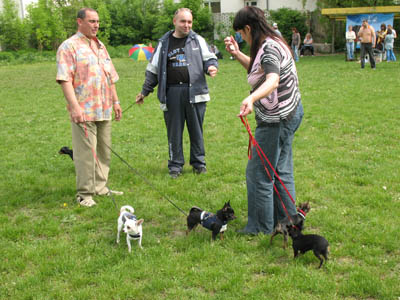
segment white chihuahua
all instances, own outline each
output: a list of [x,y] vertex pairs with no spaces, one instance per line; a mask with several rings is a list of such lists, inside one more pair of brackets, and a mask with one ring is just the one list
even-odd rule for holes
[[141,242],[142,240],[142,223],[145,221],[142,219],[138,220],[134,214],[134,208],[128,205],[126,205],[121,207],[120,211],[120,215],[118,219],[118,223],[117,244],[120,240],[120,233],[123,226],[123,230],[126,234],[127,243],[129,252],[131,252],[131,240],[139,240],[139,247],[142,248]]

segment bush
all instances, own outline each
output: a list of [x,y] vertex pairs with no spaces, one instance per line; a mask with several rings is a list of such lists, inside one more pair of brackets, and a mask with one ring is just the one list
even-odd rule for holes
[[15,3],[11,0],[4,0],[2,10],[0,14],[0,44],[3,50],[19,50],[27,47],[26,38],[26,34],[24,24],[20,19],[18,15],[17,10]]
[[285,39],[288,43],[290,45],[292,37],[292,27],[296,27],[300,34],[302,41],[308,31],[306,24],[306,15],[299,11],[286,8],[282,8],[277,10],[270,12],[271,19],[269,23],[271,24],[274,22],[278,23],[279,29]]
[[56,51],[38,51],[34,49],[27,49],[29,50],[13,51],[4,51],[0,52],[0,62],[2,65],[19,64],[28,64],[40,62],[46,62],[51,61],[55,62],[56,58]]

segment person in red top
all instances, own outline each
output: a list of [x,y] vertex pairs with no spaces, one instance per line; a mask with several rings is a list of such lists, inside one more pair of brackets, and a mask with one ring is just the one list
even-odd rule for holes
[[372,26],[369,25],[367,20],[363,20],[362,26],[358,32],[358,36],[361,42],[361,49],[360,53],[361,57],[361,68],[365,68],[365,57],[366,53],[368,53],[371,66],[372,70],[376,68],[375,60],[373,54],[372,48],[374,48],[376,39],[375,35],[375,31]]
[[[111,157],[111,116],[114,109],[116,121],[120,121],[122,114],[116,90],[115,83],[119,78],[104,44],[99,41],[96,36],[99,28],[99,17],[96,11],[90,8],[84,8],[79,11],[77,16],[78,32],[61,44],[57,52],[57,73],[56,80],[60,84],[66,100],[71,122],[72,132],[72,138],[77,190],[76,199],[80,205],[89,207],[96,204],[92,197],[96,195],[106,195],[112,192],[107,187],[108,174]],[[94,148],[96,152],[97,162],[93,151]],[[122,193],[114,191],[117,195]]]

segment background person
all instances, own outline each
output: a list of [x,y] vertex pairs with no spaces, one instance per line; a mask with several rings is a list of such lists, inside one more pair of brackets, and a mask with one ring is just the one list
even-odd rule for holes
[[372,69],[375,69],[376,67],[375,61],[372,49],[374,47],[376,39],[374,29],[369,25],[367,19],[363,20],[362,25],[358,33],[358,36],[360,40],[361,45],[361,49],[360,53],[361,57],[361,68],[363,69],[365,66],[365,55],[368,53],[371,66]]
[[305,38],[303,42],[303,45],[300,51],[301,56],[303,56],[305,51],[305,50],[309,49],[313,57],[314,55],[313,39],[311,33],[307,33]]
[[389,30],[390,28],[393,34],[395,39],[397,38],[397,33],[393,27],[391,26],[393,25],[388,24],[387,27]]
[[379,51],[383,51],[385,50],[384,45],[385,35],[386,37],[387,31],[386,26],[385,24],[381,24],[380,29],[377,33],[377,38],[376,49],[381,50]]
[[276,33],[280,36],[282,36],[282,35],[278,28],[278,24],[277,23],[273,23],[273,27]]
[[[296,68],[290,49],[283,38],[278,35],[267,23],[263,11],[255,6],[242,8],[236,15],[233,24],[233,28],[241,33],[243,38],[250,46],[250,57],[240,51],[237,44],[232,37],[225,38],[226,50],[236,57],[236,58],[247,71],[247,79],[253,90],[251,94],[243,100],[240,109],[240,116],[246,116],[254,110],[257,124],[255,132],[255,138],[277,172],[292,196],[295,200],[295,190],[293,170],[292,143],[295,132],[300,125],[303,115],[303,110]],[[296,208],[281,184],[275,178],[273,171],[268,167],[274,181],[270,180],[258,155],[256,149],[253,148],[252,158],[248,162],[246,173],[248,208],[248,221],[246,227],[238,232],[246,234],[271,234],[277,221],[286,217],[279,199],[274,192],[273,186],[274,182],[290,215],[296,214]],[[229,48],[233,44],[234,50]]]
[[389,27],[387,30],[387,34],[386,34],[384,43],[386,52],[387,62],[392,61],[396,61],[396,57],[393,50],[394,42],[394,35],[391,29]]
[[293,27],[292,30],[292,36],[291,47],[293,52],[294,58],[296,62],[299,61],[299,55],[298,51],[301,43],[301,38],[299,33],[296,27]]
[[146,77],[141,92],[136,97],[136,102],[141,104],[146,96],[158,85],[158,96],[161,108],[164,112],[164,118],[167,129],[169,156],[168,166],[170,177],[175,178],[181,175],[184,164],[183,143],[182,138],[184,127],[186,123],[190,139],[190,163],[193,167],[193,171],[198,174],[206,173],[205,153],[203,135],[203,124],[206,108],[206,104],[210,99],[205,74],[215,77],[218,70],[217,57],[211,52],[204,38],[192,31],[192,15],[190,10],[186,8],[181,8],[176,11],[173,20],[175,29],[166,33],[160,40],[146,69]]
[[354,42],[356,38],[356,35],[351,25],[348,27],[348,31],[346,31],[346,36],[345,34],[346,40],[347,58],[347,60],[354,60]]
[[[61,44],[57,52],[57,73],[56,80],[60,84],[67,102],[67,107],[70,114],[72,133],[72,139],[77,191],[76,199],[80,205],[89,207],[97,204],[93,199],[94,195],[105,195],[111,192],[121,195],[121,192],[111,191],[107,188],[108,175],[111,158],[110,145],[111,147],[111,127],[112,109],[115,113],[115,120],[120,121],[122,114],[115,86],[115,84],[119,78],[104,44],[99,41],[96,36],[99,28],[99,18],[97,12],[90,8],[84,8],[79,11],[77,16],[78,32],[70,38]],[[92,149],[95,149],[99,164],[96,163]],[[88,137],[84,136],[87,131]]]

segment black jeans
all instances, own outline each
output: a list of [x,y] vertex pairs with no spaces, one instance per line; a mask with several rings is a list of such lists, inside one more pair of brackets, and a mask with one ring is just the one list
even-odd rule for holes
[[312,55],[314,55],[314,49],[313,45],[303,45],[300,51],[300,55],[304,55],[305,50],[310,50]]
[[375,68],[375,61],[372,49],[372,43],[361,43],[361,48],[360,52],[361,58],[361,68],[364,68],[365,66],[365,57],[366,53],[368,53],[371,66],[371,68]]
[[195,168],[203,167],[206,165],[205,160],[205,153],[203,135],[203,123],[206,110],[206,102],[196,103],[190,103],[189,96],[189,89],[188,85],[170,85],[167,89],[167,106],[168,110],[164,112],[164,118],[167,130],[169,149],[169,156],[168,167],[170,171],[177,171],[181,172],[184,164],[183,141],[183,132],[186,123],[190,139],[190,164]]

